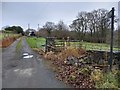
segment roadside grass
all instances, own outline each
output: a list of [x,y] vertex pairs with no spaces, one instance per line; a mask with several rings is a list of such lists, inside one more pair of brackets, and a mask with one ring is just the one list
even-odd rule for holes
[[120,71],[118,70],[113,70],[112,72],[108,72],[104,73],[102,71],[98,70],[94,70],[94,72],[92,72],[91,77],[90,75],[91,79],[95,82],[95,87],[98,88],[115,88],[112,90],[116,89],[115,90],[117,89],[118,90],[118,87],[120,90],[120,84],[119,86],[120,80],[119,82],[120,78]]
[[14,36],[15,37],[19,35],[19,34],[7,33],[0,33],[0,40],[2,40],[9,37],[13,37]]
[[21,37],[16,46],[16,51],[18,51],[19,50],[21,45],[22,37]]
[[9,35],[5,33],[0,33],[0,40],[1,40],[7,37]]
[[0,40],[3,38],[2,33],[0,33]]
[[41,38],[31,37],[26,37],[26,41],[31,48],[43,48],[43,45],[45,45],[45,38],[39,37]]

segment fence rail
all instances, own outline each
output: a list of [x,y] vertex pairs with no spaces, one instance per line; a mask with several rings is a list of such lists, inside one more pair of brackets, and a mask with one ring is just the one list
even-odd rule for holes
[[[56,38],[52,38],[48,37],[50,38],[46,38],[46,49],[50,48],[48,49],[50,50],[45,50],[48,51],[53,50],[53,51],[59,48],[60,49],[61,47],[61,49],[68,46],[78,48],[78,47],[82,48],[86,50],[94,50],[101,51],[99,50],[103,51],[102,50],[106,51],[110,51],[110,45],[109,44],[101,43],[93,43],[87,42],[76,40],[59,40]],[[114,47],[113,50],[116,51],[120,50],[120,48]]]

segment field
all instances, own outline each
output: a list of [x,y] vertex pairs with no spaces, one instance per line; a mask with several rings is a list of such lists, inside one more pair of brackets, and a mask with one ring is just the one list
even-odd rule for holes
[[11,37],[16,36],[20,35],[19,34],[7,33],[0,33],[0,40]]
[[14,41],[22,35],[19,34],[14,34],[9,32],[3,33],[0,32],[0,47],[4,47],[3,48],[8,46],[14,42]]
[[41,38],[31,37],[27,37],[26,40],[28,44],[31,48],[43,48],[42,44],[43,45],[45,45],[45,38]]
[[5,33],[0,33],[0,40],[1,40],[9,36],[11,36],[11,34]]
[[[80,46],[86,50],[110,50],[110,45],[106,44],[95,43],[85,42],[69,42],[70,46],[75,47],[79,47]],[[31,37],[27,37],[26,40],[30,47],[33,48],[43,48],[43,45],[45,45],[45,38],[39,37],[41,38]],[[55,42],[56,44],[60,44],[63,42],[59,42],[59,40],[56,40]],[[113,48],[113,50],[114,50],[117,51],[115,50],[120,50],[120,48]]]
[[1,32],[0,35],[0,41],[3,37],[2,33]]
[[[80,44],[83,46],[81,47],[87,50],[107,50],[105,51],[110,50],[110,45],[108,44],[101,43],[97,43],[83,42],[78,43],[80,42],[71,42],[71,45],[74,46],[76,45],[77,46]],[[113,50],[114,50],[117,51],[115,50],[120,50],[120,48],[113,48]]]

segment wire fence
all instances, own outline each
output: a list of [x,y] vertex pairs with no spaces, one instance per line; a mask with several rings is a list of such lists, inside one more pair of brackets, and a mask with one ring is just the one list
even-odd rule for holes
[[[55,51],[53,50],[60,48],[58,49],[62,48],[61,49],[65,47],[71,47],[78,48],[82,48],[86,50],[93,50],[96,51],[94,50],[99,51],[105,51],[109,52],[110,50],[110,45],[105,43],[97,43],[87,42],[76,40],[66,40],[62,39],[64,40],[59,40],[56,38],[52,38],[52,40],[49,36],[49,38],[46,38],[46,48],[50,48],[48,49]],[[119,51],[120,49],[120,48],[116,47],[113,47],[113,51]]]

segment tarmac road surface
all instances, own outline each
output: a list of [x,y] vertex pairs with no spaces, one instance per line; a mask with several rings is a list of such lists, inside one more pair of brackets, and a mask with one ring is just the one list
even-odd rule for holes
[[[34,52],[29,47],[26,42],[25,38],[23,38],[21,44],[21,46],[17,52],[16,50],[16,46],[19,41],[19,39],[15,41],[12,45],[8,47],[3,49],[2,52],[2,88],[68,88],[68,86],[64,84],[64,83],[60,81],[55,78],[55,73],[48,69],[46,67],[44,64],[42,59]],[[23,54],[28,54],[26,53],[32,54],[30,55],[34,57],[27,58],[23,58]]]

